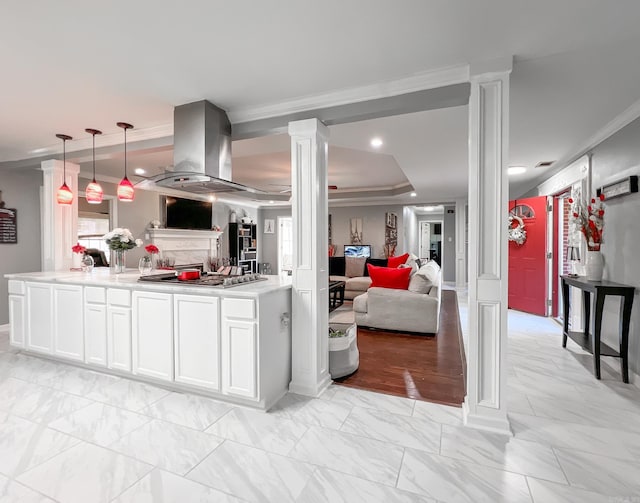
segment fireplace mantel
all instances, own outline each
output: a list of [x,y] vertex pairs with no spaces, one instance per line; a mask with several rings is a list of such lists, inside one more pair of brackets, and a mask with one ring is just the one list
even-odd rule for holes
[[206,263],[208,257],[215,257],[219,256],[219,238],[223,233],[218,231],[181,229],[151,228],[148,231],[151,242],[159,248],[162,256],[174,258],[177,264],[189,264],[202,262]]

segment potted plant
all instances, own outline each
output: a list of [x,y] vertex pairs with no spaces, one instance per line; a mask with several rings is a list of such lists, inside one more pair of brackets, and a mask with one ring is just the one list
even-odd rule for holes
[[587,250],[586,267],[587,279],[593,281],[602,281],[604,262],[601,252],[601,246],[603,242],[604,218],[604,193],[597,198],[591,198],[589,204],[581,198],[569,198],[569,203],[572,204],[572,216],[575,229],[583,234],[587,243]]
[[129,229],[123,228],[116,228],[103,236],[103,238],[111,250],[113,251],[111,264],[113,272],[118,273],[124,272],[126,267],[125,258],[125,251],[142,246],[143,242],[141,239],[134,239],[133,235]]

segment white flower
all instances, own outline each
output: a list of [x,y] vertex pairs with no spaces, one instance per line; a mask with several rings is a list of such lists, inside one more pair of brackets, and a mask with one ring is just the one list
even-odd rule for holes
[[136,238],[135,243],[137,247],[141,247],[143,245],[143,241],[141,239],[137,239]]
[[127,243],[131,240],[125,235],[124,235],[120,237],[120,241],[124,243]]

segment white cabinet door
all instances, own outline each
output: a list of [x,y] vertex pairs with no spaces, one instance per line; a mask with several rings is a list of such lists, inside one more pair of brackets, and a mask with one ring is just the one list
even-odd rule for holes
[[84,339],[83,316],[83,288],[78,285],[55,285],[53,291],[53,353],[57,356],[73,360],[84,361]]
[[25,344],[25,297],[22,295],[9,295],[9,308],[10,330],[10,344],[15,347],[23,348]]
[[26,335],[26,348],[29,350],[51,354],[53,349],[52,344],[53,332],[52,328],[53,324],[53,316],[52,303],[53,299],[52,290],[52,285],[41,283],[27,283],[26,296],[26,310],[27,314]]
[[94,365],[107,366],[107,308],[105,304],[96,304],[86,303],[84,311],[85,328],[84,332],[85,348],[85,363]]
[[226,394],[252,398],[257,398],[256,376],[257,372],[257,328],[255,322],[224,319],[222,325],[221,349],[222,353],[222,391]]
[[218,297],[211,297],[191,295],[174,295],[174,337],[175,359],[175,381],[218,391],[220,387],[219,382],[220,335],[219,302]]
[[132,367],[131,346],[131,308],[126,307],[107,305],[107,326],[108,358],[107,362],[109,368],[123,371],[130,372]]
[[173,326],[172,313],[173,307],[172,294],[136,291],[133,294],[133,372],[140,375],[144,375],[164,380],[173,381]]

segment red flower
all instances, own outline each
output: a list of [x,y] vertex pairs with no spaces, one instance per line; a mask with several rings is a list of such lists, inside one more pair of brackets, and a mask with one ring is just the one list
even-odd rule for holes
[[599,210],[598,214],[601,218],[603,216],[605,212],[603,211],[605,210]]
[[144,247],[147,253],[151,254],[155,254],[159,253],[159,250],[157,246],[153,244],[150,244]]
[[593,197],[591,200],[591,203],[595,203],[596,201],[595,197],[594,199]]
[[573,215],[574,218],[578,218],[579,216],[580,215],[576,212],[574,212]]
[[588,206],[587,209],[590,214],[592,211],[592,207],[590,206]]
[[604,193],[601,193],[599,196],[600,201],[604,201],[605,200],[605,196]]
[[570,204],[573,204],[574,202],[573,198],[569,198],[568,201]]
[[86,251],[86,247],[83,246],[78,243],[72,247],[72,252],[75,253],[81,254],[85,252]]

